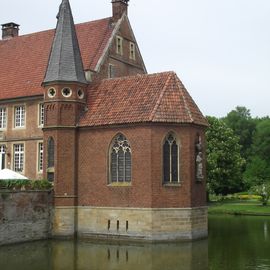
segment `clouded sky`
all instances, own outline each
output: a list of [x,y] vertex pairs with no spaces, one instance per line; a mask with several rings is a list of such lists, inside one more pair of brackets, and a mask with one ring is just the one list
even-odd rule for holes
[[[204,114],[218,116],[224,116],[238,105],[247,107],[253,116],[265,116],[270,114],[270,0],[265,0],[131,0],[129,6],[129,17],[149,73],[172,70],[176,72]],[[13,22],[20,24],[20,34],[25,34],[55,28],[58,9],[61,0],[17,0],[7,1],[1,0],[0,23]],[[75,23],[78,23],[111,16],[111,0],[70,0],[73,12]]]

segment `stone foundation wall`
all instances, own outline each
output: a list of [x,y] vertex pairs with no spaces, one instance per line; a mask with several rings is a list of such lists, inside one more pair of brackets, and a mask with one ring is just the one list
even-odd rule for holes
[[54,212],[53,233],[54,236],[72,236],[74,227],[77,231],[79,237],[88,238],[125,240],[160,241],[177,241],[190,240],[202,238],[206,238],[208,233],[207,212],[207,207],[195,208],[175,208],[161,209],[139,208],[111,208],[89,207],[80,207],[76,208],[68,207],[57,207]]
[[43,239],[47,239],[49,237],[51,228],[51,220],[50,216],[51,208],[51,194],[47,191],[12,191],[0,190],[0,245],[23,242]]

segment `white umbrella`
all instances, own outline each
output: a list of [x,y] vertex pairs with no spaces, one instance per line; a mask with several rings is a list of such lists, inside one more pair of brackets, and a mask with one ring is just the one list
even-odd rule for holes
[[0,170],[0,180],[4,180],[17,179],[28,179],[28,178],[20,174],[9,169],[2,169],[4,170]]

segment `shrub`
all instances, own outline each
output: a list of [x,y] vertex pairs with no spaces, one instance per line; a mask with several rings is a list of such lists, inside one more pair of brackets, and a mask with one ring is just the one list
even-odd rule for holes
[[46,180],[25,180],[17,179],[19,180],[13,179],[11,180],[4,180],[0,181],[0,187],[1,189],[18,190],[48,190],[52,188],[52,183]]

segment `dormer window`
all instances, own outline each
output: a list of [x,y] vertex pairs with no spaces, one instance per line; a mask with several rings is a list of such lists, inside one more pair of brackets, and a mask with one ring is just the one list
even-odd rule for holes
[[130,53],[129,58],[132,60],[136,60],[135,48],[135,44],[132,42],[130,42]]
[[120,55],[123,55],[123,38],[119,36],[117,36],[116,39],[116,53]]

